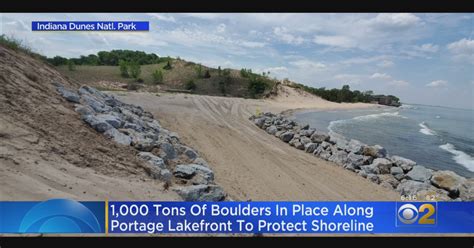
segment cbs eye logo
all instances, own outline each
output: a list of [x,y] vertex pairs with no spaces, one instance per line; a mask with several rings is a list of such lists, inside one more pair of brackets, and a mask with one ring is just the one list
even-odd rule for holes
[[[436,206],[431,203],[413,204],[404,204],[398,207],[397,216],[397,224],[406,225],[436,225]],[[418,207],[414,205],[420,205]]]

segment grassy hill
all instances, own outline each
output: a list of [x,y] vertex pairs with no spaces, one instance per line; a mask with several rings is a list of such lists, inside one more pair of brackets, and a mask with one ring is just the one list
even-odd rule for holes
[[[98,66],[84,65],[76,65],[72,71],[65,65],[57,66],[57,69],[64,75],[82,84],[89,84],[104,89],[117,89],[125,84],[137,84],[141,90],[154,91],[181,90],[186,90],[192,88],[189,85],[192,80],[195,86],[191,92],[198,94],[222,96],[247,97],[260,97],[268,93],[273,87],[276,81],[267,77],[256,75],[247,76],[238,70],[228,69],[228,74],[224,73],[224,69],[221,70],[204,66],[201,66],[201,77],[198,73],[198,64],[180,59],[170,59],[172,69],[168,70],[162,68],[166,67],[167,62],[158,63],[158,64],[141,65],[140,83],[136,83],[137,79],[121,77],[119,66],[110,66],[102,65]],[[255,94],[249,86],[252,77],[264,83],[265,89],[262,93]],[[155,83],[152,75],[155,70],[160,70],[163,74],[163,79],[161,83]],[[204,76],[208,70],[210,77],[206,78]]]

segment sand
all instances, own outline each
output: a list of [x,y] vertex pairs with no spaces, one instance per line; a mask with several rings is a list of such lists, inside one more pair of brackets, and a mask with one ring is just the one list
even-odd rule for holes
[[271,99],[261,100],[182,94],[163,94],[159,95],[148,93],[118,93],[118,97],[125,102],[136,104],[153,113],[167,129],[177,132],[185,143],[195,148],[209,163],[216,175],[216,182],[221,185],[233,200],[246,201],[284,200],[303,201],[308,200],[320,201],[343,200],[399,200],[399,196],[396,192],[388,190],[334,164],[294,148],[256,127],[248,118],[257,111],[267,111],[278,112],[290,109],[341,109],[377,107],[369,104],[341,104],[329,102],[314,96],[306,96],[301,99],[301,92],[295,92],[293,88],[284,87],[288,94]]

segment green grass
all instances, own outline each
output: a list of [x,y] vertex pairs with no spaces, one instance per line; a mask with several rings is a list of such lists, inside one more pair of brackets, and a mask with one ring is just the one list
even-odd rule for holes
[[0,45],[2,45],[12,50],[19,52],[21,52],[35,58],[44,59],[44,60],[47,58],[35,52],[27,45],[21,40],[17,39],[13,37],[9,37],[4,34],[3,34],[1,35],[0,36]]

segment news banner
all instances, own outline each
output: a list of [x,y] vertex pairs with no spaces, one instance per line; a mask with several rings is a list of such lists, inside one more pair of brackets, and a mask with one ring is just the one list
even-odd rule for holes
[[0,233],[89,233],[120,234],[128,233],[149,234],[184,233],[192,234],[207,233],[288,234],[332,233],[339,234],[392,234],[415,233],[451,233],[472,234],[474,230],[474,206],[472,202],[304,202],[170,202],[107,201],[95,202],[86,201],[80,202],[67,199],[51,199],[43,202],[0,202]]

